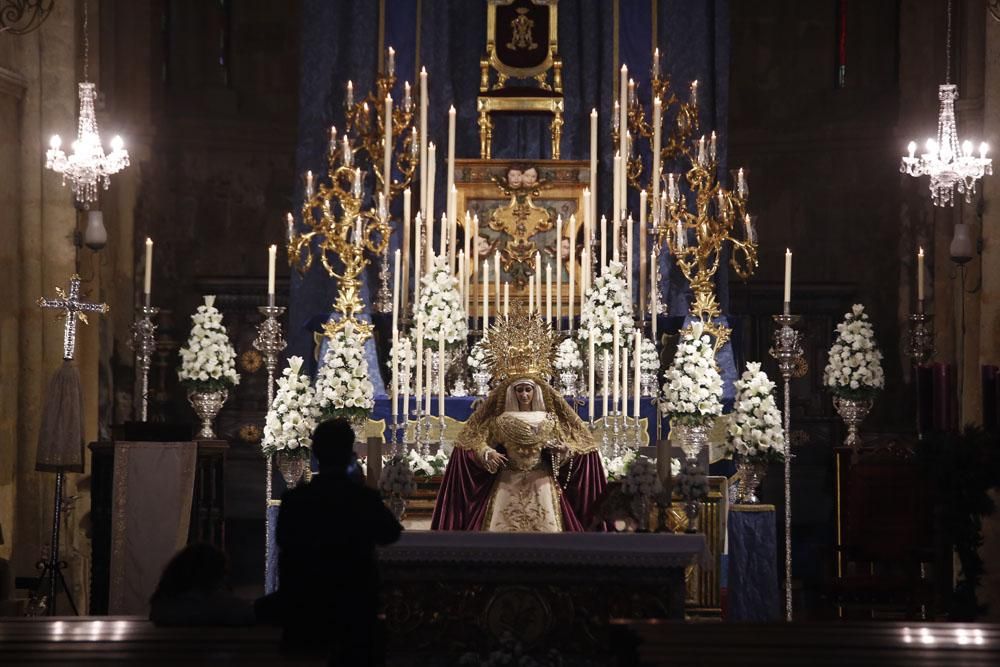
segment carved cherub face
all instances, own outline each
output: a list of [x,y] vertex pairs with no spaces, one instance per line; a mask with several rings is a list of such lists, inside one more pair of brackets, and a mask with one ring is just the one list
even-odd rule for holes
[[524,187],[531,187],[537,183],[538,177],[537,170],[532,167],[525,170],[521,176],[521,185]]
[[510,188],[519,188],[522,186],[523,174],[520,169],[512,168],[507,171],[507,181]]
[[531,409],[534,391],[535,389],[533,385],[528,383],[522,383],[515,386],[514,391],[518,404],[520,410],[527,411]]

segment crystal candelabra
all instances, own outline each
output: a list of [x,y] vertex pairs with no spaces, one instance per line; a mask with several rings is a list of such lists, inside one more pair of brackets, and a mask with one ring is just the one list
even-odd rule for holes
[[921,395],[919,367],[928,361],[934,351],[932,317],[925,313],[925,304],[923,299],[918,299],[916,311],[908,316],[909,322],[908,337],[905,348],[906,355],[910,358],[913,367],[914,381],[917,398],[917,406],[916,417],[918,438],[923,438],[923,416],[921,412],[920,393]]
[[[730,192],[716,180],[717,166],[716,136],[713,132],[709,141],[702,135],[697,144],[697,151],[690,170],[684,175],[677,173],[668,173],[666,191],[661,203],[663,210],[656,225],[657,243],[672,254],[680,271],[690,283],[695,298],[691,301],[690,315],[703,321],[705,331],[714,336],[716,351],[729,339],[729,328],[712,320],[721,315],[721,309],[715,295],[715,277],[727,244],[731,246],[730,266],[741,279],[747,280],[757,267],[757,250],[756,235],[751,217],[747,210],[748,186],[744,169],[733,170],[735,188]],[[692,195],[692,201],[682,192],[681,183],[682,177],[686,180]],[[693,233],[694,243],[688,242]]]
[[801,335],[794,327],[800,322],[800,316],[788,314],[788,306],[786,302],[784,314],[774,316],[776,327],[770,354],[777,360],[779,371],[783,379],[784,399],[783,407],[784,445],[785,450],[784,466],[785,536],[785,617],[788,622],[793,621],[792,590],[791,501],[791,460],[792,456],[790,437],[790,381],[797,362],[802,356]]
[[149,395],[148,378],[153,354],[156,349],[155,333],[157,328],[152,319],[159,313],[159,309],[150,305],[147,293],[145,304],[136,309],[137,316],[131,327],[132,339],[132,347],[135,354],[135,364],[137,374],[135,404],[138,405],[137,417],[139,422],[146,422],[148,418],[148,401]]
[[960,146],[954,109],[954,102],[958,97],[957,85],[952,84],[939,85],[939,96],[940,106],[937,139],[928,139],[925,152],[916,157],[917,144],[913,140],[908,144],[908,156],[902,157],[900,172],[914,177],[929,176],[929,187],[933,204],[940,207],[953,206],[953,195],[956,188],[965,196],[965,202],[970,203],[976,190],[976,184],[983,176],[992,174],[992,160],[986,157],[989,146],[984,142],[979,145],[979,157],[974,155],[972,142],[966,139]]
[[[269,296],[269,305],[257,307],[264,318],[258,328],[258,336],[253,342],[253,347],[263,354],[268,377],[267,382],[267,410],[270,410],[274,397],[275,378],[279,356],[286,346],[278,319],[284,312],[286,308],[274,305],[274,294]],[[265,582],[271,581],[270,542],[268,538],[271,533],[270,514],[267,510],[274,502],[272,484],[274,456],[269,454],[266,458],[265,503]]]

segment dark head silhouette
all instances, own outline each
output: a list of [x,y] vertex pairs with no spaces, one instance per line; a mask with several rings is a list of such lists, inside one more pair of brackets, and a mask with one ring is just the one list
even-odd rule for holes
[[348,421],[342,418],[321,422],[312,433],[312,451],[319,463],[321,468],[326,470],[346,468],[352,459],[355,436],[353,429]]
[[224,552],[212,545],[205,543],[196,543],[186,547],[175,555],[166,565],[152,600],[191,592],[210,593],[224,587],[229,563]]

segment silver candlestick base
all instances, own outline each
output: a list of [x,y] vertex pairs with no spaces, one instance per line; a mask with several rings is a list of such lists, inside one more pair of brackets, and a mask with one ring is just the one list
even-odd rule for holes
[[[258,336],[253,342],[253,347],[263,354],[268,377],[267,384],[267,410],[269,411],[274,399],[275,378],[279,355],[285,349],[286,344],[278,318],[286,311],[285,307],[274,306],[274,295],[269,295],[269,305],[257,307],[259,312],[265,317],[258,328]],[[270,515],[267,508],[271,506],[273,499],[273,489],[272,485],[274,462],[274,455],[269,455],[264,457],[266,462],[265,499],[265,583],[272,580],[271,571],[270,547],[268,537],[270,533]]]
[[925,314],[921,305],[916,313],[909,314],[909,325],[908,338],[905,352],[914,365],[920,365],[926,362],[934,352],[933,331],[931,324],[932,316]]
[[393,300],[390,285],[389,254],[389,244],[387,243],[383,251],[380,259],[379,280],[379,288],[377,292],[375,308],[376,312],[383,313],[391,313]]
[[791,461],[792,457],[790,439],[790,381],[798,359],[802,357],[801,335],[794,327],[800,322],[800,316],[787,314],[787,302],[785,314],[773,316],[776,326],[773,338],[773,346],[770,350],[770,355],[776,359],[784,382],[784,403],[783,407],[785,447],[784,466],[785,536],[785,615],[788,622],[793,621],[792,590],[791,504]]
[[136,309],[137,316],[131,327],[132,337],[132,347],[135,353],[135,364],[137,373],[134,404],[138,406],[136,413],[137,421],[146,422],[148,418],[148,379],[152,356],[156,349],[155,333],[157,328],[152,320],[159,312],[159,308],[146,305]]

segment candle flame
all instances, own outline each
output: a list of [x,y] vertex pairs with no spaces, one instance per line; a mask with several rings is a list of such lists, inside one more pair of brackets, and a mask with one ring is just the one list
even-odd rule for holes
[[924,250],[922,246],[920,246],[919,249],[918,256],[920,257],[924,257]]

